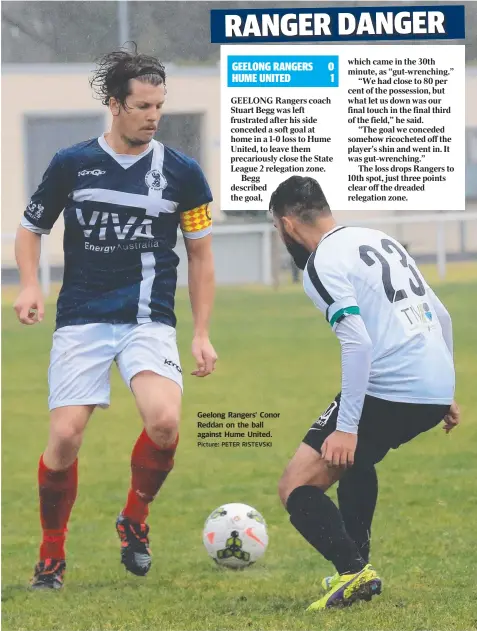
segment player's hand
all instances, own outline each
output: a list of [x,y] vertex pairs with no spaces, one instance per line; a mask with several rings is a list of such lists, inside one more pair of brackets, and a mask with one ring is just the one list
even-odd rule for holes
[[443,428],[447,434],[455,427],[459,424],[460,420],[460,411],[457,402],[453,401],[450,408],[448,414],[444,418],[444,424]]
[[354,463],[354,457],[357,444],[357,435],[337,430],[336,430],[325,440],[321,449],[321,454],[329,466],[342,467],[351,467]]
[[37,285],[30,285],[23,288],[14,304],[14,309],[20,322],[26,325],[32,325],[43,320],[44,314],[44,303],[42,293],[40,287]]
[[216,353],[208,337],[206,336],[194,336],[192,343],[192,354],[196,361],[197,366],[197,370],[193,371],[191,374],[198,377],[204,377],[210,374],[214,371],[216,362],[218,358]]

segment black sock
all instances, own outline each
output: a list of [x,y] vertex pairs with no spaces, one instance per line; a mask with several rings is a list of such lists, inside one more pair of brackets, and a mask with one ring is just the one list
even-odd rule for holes
[[340,480],[337,491],[340,512],[347,532],[356,544],[363,559],[368,563],[370,552],[371,525],[376,505],[378,490],[378,481],[375,467],[362,469],[355,466],[345,473],[344,477]]
[[333,563],[340,574],[358,572],[366,565],[359,553],[357,546],[347,533],[339,510],[329,497],[319,488],[312,486],[302,486],[293,490],[287,501],[287,509],[290,515],[290,521],[293,525],[311,545],[327,559]]

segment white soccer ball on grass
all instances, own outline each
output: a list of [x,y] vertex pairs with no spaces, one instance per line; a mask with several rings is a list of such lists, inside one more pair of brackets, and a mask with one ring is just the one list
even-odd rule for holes
[[205,523],[203,534],[203,541],[208,553],[214,561],[221,566],[233,569],[245,568],[255,562],[263,556],[268,545],[268,536],[266,523],[261,514],[254,508],[245,504],[237,503],[231,503],[220,506],[210,514]]

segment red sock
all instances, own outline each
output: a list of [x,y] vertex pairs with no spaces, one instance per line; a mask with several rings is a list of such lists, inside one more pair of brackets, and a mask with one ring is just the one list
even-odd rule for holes
[[146,520],[149,510],[148,506],[157,494],[174,464],[174,457],[179,437],[170,447],[162,448],[155,444],[144,429],[133,448],[131,460],[131,484],[125,508],[121,513],[135,523],[142,523]]
[[65,541],[68,521],[76,498],[78,482],[77,459],[68,469],[61,471],[55,471],[48,468],[44,463],[42,454],[39,463],[38,473],[40,508],[40,517],[43,534],[40,550],[40,560],[51,558],[59,560],[65,558]]

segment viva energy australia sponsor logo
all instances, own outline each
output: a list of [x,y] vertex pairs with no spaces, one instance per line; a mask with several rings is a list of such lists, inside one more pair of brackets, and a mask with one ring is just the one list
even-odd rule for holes
[[141,219],[135,216],[129,216],[126,221],[121,222],[118,213],[114,213],[93,211],[88,222],[84,217],[81,209],[76,208],[76,215],[79,223],[83,228],[85,238],[90,238],[92,235],[100,241],[110,240],[111,236],[115,235],[118,241],[134,241],[138,239],[144,239],[153,240],[154,236],[152,233],[152,219],[147,217]]
[[157,239],[149,240],[145,241],[140,241],[123,243],[119,243],[116,245],[100,245],[86,241],[85,242],[84,246],[86,250],[92,251],[105,254],[109,254],[115,251],[129,251],[133,250],[140,251],[150,251],[160,247],[163,242]]

